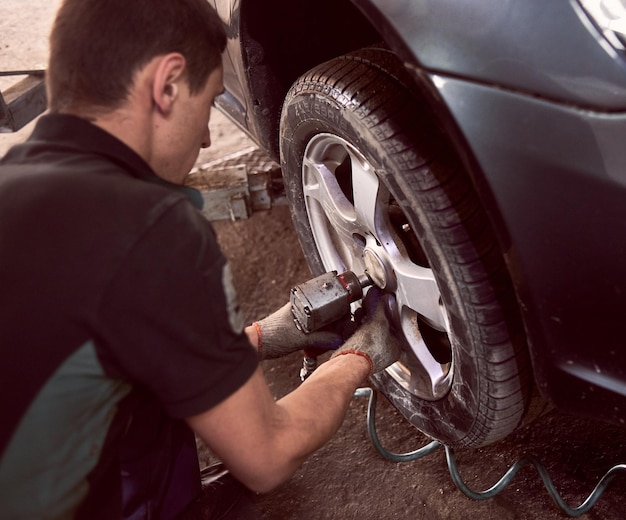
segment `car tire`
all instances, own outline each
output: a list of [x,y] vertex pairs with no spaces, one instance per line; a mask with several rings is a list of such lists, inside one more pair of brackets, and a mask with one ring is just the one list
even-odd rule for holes
[[483,446],[504,438],[520,424],[529,404],[532,384],[528,354],[516,302],[500,248],[470,179],[439,127],[428,104],[413,93],[410,79],[398,58],[386,48],[370,47],[323,63],[297,79],[287,94],[281,115],[280,136],[281,166],[296,231],[312,271],[317,275],[330,270],[363,272],[365,268],[384,291],[394,295],[392,309],[393,323],[405,343],[401,361],[372,377],[372,382],[417,429],[449,446]]

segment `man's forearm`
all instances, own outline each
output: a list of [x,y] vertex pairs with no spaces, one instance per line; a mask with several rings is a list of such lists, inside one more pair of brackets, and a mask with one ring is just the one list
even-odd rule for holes
[[331,438],[341,424],[354,391],[369,373],[369,363],[358,355],[338,356],[321,365],[307,381],[291,393],[276,402],[271,393],[259,368],[247,383],[223,402],[204,413],[187,419],[190,425],[222,460],[235,476],[251,489],[258,492],[267,492],[290,478],[307,457]]
[[277,405],[288,412],[288,421],[285,425],[280,445],[285,451],[289,450],[294,466],[294,471],[308,456],[327,442],[341,425],[354,392],[364,381],[367,377],[370,367],[366,359],[351,355],[334,358],[323,364],[298,388],[278,401]]
[[[286,475],[281,481],[290,477],[309,455],[325,444],[337,430],[342,423],[355,389],[366,379],[370,369],[369,363],[363,358],[356,356],[341,356],[324,363],[298,388],[279,400],[276,404],[279,409],[278,415],[280,419],[276,424],[280,428],[272,438],[276,440],[276,449],[283,454],[273,460],[284,460],[286,464],[283,469]],[[257,329],[253,326],[248,326],[245,330],[251,344],[256,348],[259,340]]]
[[355,356],[340,356],[323,364],[298,388],[276,402],[270,418],[271,428],[267,438],[267,444],[264,448],[265,459],[261,466],[266,470],[259,474],[259,482],[247,482],[251,488],[265,493],[289,479],[306,459],[310,455],[326,443],[341,425],[354,392],[367,376],[369,372],[369,365],[366,360]]

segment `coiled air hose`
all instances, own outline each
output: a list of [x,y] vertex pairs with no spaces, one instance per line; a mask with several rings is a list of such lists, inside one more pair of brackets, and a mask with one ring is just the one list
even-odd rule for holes
[[524,457],[511,466],[501,478],[491,487],[483,491],[473,491],[462,480],[453,450],[437,441],[433,441],[426,445],[414,451],[400,454],[391,452],[383,447],[378,436],[375,423],[375,417],[377,398],[377,393],[371,388],[360,388],[355,392],[354,397],[368,397],[367,414],[367,424],[368,434],[375,448],[383,458],[396,462],[406,462],[416,460],[428,455],[443,446],[445,450],[448,468],[453,481],[460,491],[470,498],[476,500],[485,500],[496,496],[510,484],[519,470],[526,465],[531,464],[535,467],[548,493],[557,505],[570,517],[578,517],[589,511],[598,500],[613,479],[618,473],[626,471],[626,464],[618,464],[610,468],[602,477],[594,488],[591,494],[577,507],[570,507],[563,499],[556,488],[542,463],[533,456]]

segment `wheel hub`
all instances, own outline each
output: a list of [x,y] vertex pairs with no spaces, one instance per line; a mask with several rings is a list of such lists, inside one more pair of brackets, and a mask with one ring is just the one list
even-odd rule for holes
[[367,274],[378,288],[383,289],[387,287],[389,278],[387,269],[384,262],[381,259],[372,249],[367,248],[364,250],[363,257]]

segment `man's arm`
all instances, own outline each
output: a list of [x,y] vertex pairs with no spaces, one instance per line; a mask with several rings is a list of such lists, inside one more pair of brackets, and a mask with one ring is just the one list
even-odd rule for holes
[[[328,441],[341,425],[354,391],[371,374],[384,369],[399,358],[401,348],[391,333],[379,291],[371,290],[362,304],[366,314],[365,323],[324,363],[298,388],[278,401],[274,401],[260,367],[243,386],[224,401],[208,411],[187,419],[190,425],[202,439],[222,460],[234,476],[254,491],[261,492],[269,491],[292,476],[308,456]],[[245,330],[250,342],[261,354],[265,346],[265,354],[287,353],[293,351],[293,343],[303,348],[315,334],[306,335],[296,329],[289,308],[285,306],[276,313]],[[333,335],[319,339],[326,340]]]
[[370,364],[364,357],[353,355],[343,355],[332,359],[322,365],[297,389],[278,401],[274,400],[264,378],[261,368],[237,391],[220,404],[205,412],[187,419],[188,423],[207,445],[225,464],[232,474],[248,487],[257,492],[267,492],[291,477],[309,455],[326,443],[338,429],[342,422],[355,389],[365,380],[370,371]]

